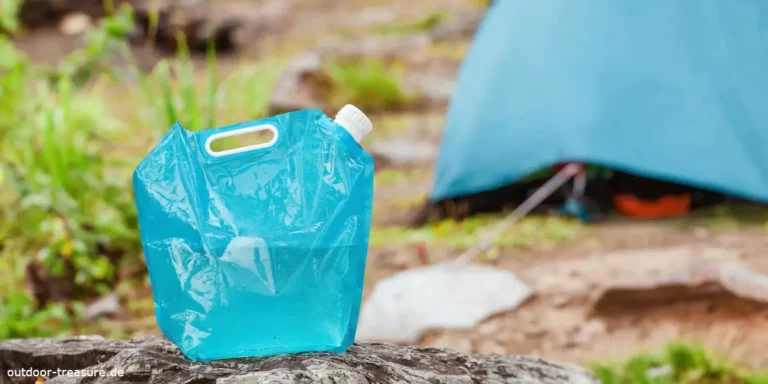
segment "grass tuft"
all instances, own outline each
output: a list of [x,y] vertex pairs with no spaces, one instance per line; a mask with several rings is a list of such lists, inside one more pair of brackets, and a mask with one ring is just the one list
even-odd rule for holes
[[620,364],[604,363],[598,363],[593,366],[593,371],[599,380],[604,384],[729,384],[733,383],[752,384],[768,384],[768,376],[765,372],[747,369],[736,364],[726,359],[712,354],[699,344],[683,342],[668,344],[662,352],[654,354],[644,353],[638,353]]
[[328,64],[327,71],[331,78],[332,84],[330,99],[330,103],[334,105],[353,104],[368,112],[376,112],[401,109],[411,102],[410,98],[401,87],[400,80],[402,74],[400,70],[384,64],[381,60],[372,59],[353,62],[336,62]]

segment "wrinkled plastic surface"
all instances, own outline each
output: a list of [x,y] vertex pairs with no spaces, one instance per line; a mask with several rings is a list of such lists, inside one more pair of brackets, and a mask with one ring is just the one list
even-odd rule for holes
[[585,161],[651,177],[768,202],[768,0],[653,0],[631,1],[506,0],[493,3],[463,64],[447,116],[431,200],[438,200],[477,193],[505,186],[534,171],[560,162]]
[[[344,351],[354,340],[361,298],[372,208],[373,186],[373,160],[348,133],[317,109],[289,113],[257,121],[193,133],[176,124],[135,170],[133,178],[142,242],[152,284],[159,329],[190,358],[202,361],[215,359],[310,351]],[[278,130],[278,139],[272,147],[221,157],[212,156],[205,150],[205,142],[212,134],[245,128],[261,124],[271,124]]]

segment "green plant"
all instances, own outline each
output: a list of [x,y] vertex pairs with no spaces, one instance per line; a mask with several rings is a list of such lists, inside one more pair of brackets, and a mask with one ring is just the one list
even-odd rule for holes
[[224,115],[227,122],[231,123],[239,121],[261,118],[267,115],[270,96],[273,88],[283,71],[286,63],[280,60],[273,60],[253,65],[242,66],[228,76],[219,87],[219,93],[216,98],[216,108],[219,113]]
[[62,303],[50,304],[39,310],[27,293],[16,289],[0,299],[0,340],[12,338],[47,337],[62,334],[71,327],[71,319]]
[[331,103],[335,105],[342,105],[348,103],[354,104],[366,111],[381,111],[401,108],[408,104],[410,100],[400,86],[400,72],[396,69],[385,65],[381,60],[372,59],[353,62],[335,62],[328,65],[327,71],[332,80],[331,95]]
[[17,235],[27,238],[30,245],[38,249],[36,257],[56,275],[62,275],[68,262],[76,269],[75,282],[83,285],[112,278],[113,266],[107,258],[109,250],[116,247],[124,249],[135,247],[137,238],[133,224],[135,214],[130,203],[129,191],[125,187],[126,182],[108,168],[117,165],[118,160],[103,156],[98,152],[118,133],[119,123],[110,117],[103,102],[96,95],[86,94],[71,95],[71,82],[62,76],[57,87],[51,89],[43,83],[34,84],[35,100],[28,105],[30,116],[23,129],[14,129],[3,141],[3,153],[9,169],[9,184],[14,187],[18,202],[14,208]]
[[[217,61],[215,48],[212,42],[207,46],[204,76],[196,76],[184,36],[178,36],[179,46],[176,58],[161,61],[150,74],[144,74],[135,66],[139,75],[141,92],[147,106],[147,110],[154,125],[164,131],[178,121],[186,129],[194,131],[216,127],[222,119],[228,123],[259,118],[266,116],[270,93],[286,64],[282,61],[278,60],[240,67],[221,81],[217,74]],[[196,81],[199,77],[205,80],[205,86]],[[198,96],[203,88],[203,97]]]
[[0,33],[14,34],[20,32],[21,26],[18,16],[22,6],[23,0],[3,0],[0,4]]
[[178,121],[186,129],[195,131],[216,126],[216,98],[218,87],[218,82],[216,64],[216,54],[213,42],[209,43],[206,52],[206,65],[207,87],[204,99],[199,99],[195,78],[196,78],[185,36],[180,34],[177,38],[178,44],[177,56],[172,60],[164,60],[157,64],[153,72],[145,75],[136,67],[140,77],[140,85],[144,97],[153,116],[160,117],[157,126],[166,130]]
[[768,383],[768,376],[763,372],[748,369],[739,366],[721,357],[714,356],[699,344],[679,342],[668,345],[661,353],[654,354],[642,353],[636,354],[620,364],[599,363],[593,366],[593,371],[603,384],[724,384],[728,383],[761,384]]
[[33,298],[22,289],[25,269],[27,264],[27,259],[22,254],[23,250],[16,241],[5,241],[0,252],[0,276],[4,276],[0,281],[0,340],[9,338],[44,337],[66,332],[71,326],[72,318],[62,303],[51,304],[39,309]]
[[[122,42],[119,37],[128,30],[131,10],[124,8],[120,13],[106,19],[100,27],[89,32],[89,43],[84,49],[74,52],[53,69],[35,65],[0,41],[0,50],[9,53],[0,64],[0,168],[2,183],[0,202],[4,206],[0,237],[22,239],[25,248],[19,253],[33,255],[56,276],[64,274],[68,266],[74,267],[74,283],[103,291],[105,283],[113,278],[114,268],[110,260],[123,250],[135,250],[138,246],[134,212],[127,175],[117,171],[122,165],[121,160],[103,155],[102,151],[124,132],[119,122],[111,116],[104,101],[97,93],[84,91],[84,86],[97,76],[106,73],[100,70]],[[18,297],[12,303],[23,303]]]

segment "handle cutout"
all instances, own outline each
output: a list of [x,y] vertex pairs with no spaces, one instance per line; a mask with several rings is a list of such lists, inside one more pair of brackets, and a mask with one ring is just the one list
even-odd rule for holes
[[207,138],[205,144],[205,148],[209,155],[216,157],[221,157],[251,151],[270,147],[276,143],[278,138],[278,131],[273,125],[266,124],[255,126],[224,132],[216,133]]

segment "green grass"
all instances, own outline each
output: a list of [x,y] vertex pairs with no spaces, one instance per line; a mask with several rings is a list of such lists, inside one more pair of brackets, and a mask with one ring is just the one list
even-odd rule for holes
[[668,345],[662,352],[653,354],[645,353],[638,353],[619,364],[611,363],[598,363],[593,366],[593,371],[603,384],[733,384],[737,383],[750,384],[768,384],[768,373],[760,371],[752,370],[740,366],[727,359],[714,355],[698,344],[681,342]]
[[285,66],[285,61],[276,60],[253,64],[243,65],[222,79],[218,75],[216,54],[213,45],[208,46],[203,73],[199,73],[193,66],[188,49],[182,39],[176,58],[161,61],[150,74],[140,74],[141,93],[152,124],[160,132],[166,131],[178,120],[185,129],[196,131],[247,120],[259,119],[266,116],[271,92]]
[[270,96],[274,87],[287,64],[285,60],[269,60],[262,63],[241,65],[238,69],[227,76],[221,84],[215,101],[219,115],[223,115],[223,124],[231,124],[243,121],[261,118],[267,116]]
[[121,12],[107,18],[97,27],[89,31],[85,47],[72,53],[53,67],[31,62],[0,36],[0,183],[0,204],[2,208],[0,226],[0,267],[6,286],[0,289],[0,338],[42,336],[69,331],[78,313],[78,303],[53,303],[41,307],[23,287],[27,264],[35,262],[54,276],[65,277],[89,292],[104,292],[115,278],[115,268],[108,260],[108,252],[124,252],[137,256],[139,251],[135,212],[130,189],[130,172],[122,158],[103,155],[104,148],[131,135],[122,123],[113,117],[101,94],[88,86],[98,79],[115,75],[106,63],[125,45],[121,36],[130,29],[131,10],[124,8]]
[[196,75],[190,57],[190,53],[184,36],[180,34],[177,38],[179,46],[176,58],[159,62],[152,73],[144,74],[135,66],[139,75],[139,83],[148,108],[153,111],[156,119],[156,127],[162,131],[167,130],[178,121],[187,130],[195,131],[215,127],[216,121],[216,112],[215,105],[218,88],[215,47],[211,44],[207,47],[206,58],[206,77],[207,81],[203,97],[198,97],[199,91],[195,81]]
[[768,209],[762,206],[748,205],[720,205],[709,209],[699,210],[693,212],[683,220],[683,224],[689,227],[705,227],[712,230],[719,231],[736,231],[743,227],[758,226],[763,226],[768,230]]
[[377,59],[368,59],[354,62],[329,62],[326,69],[332,81],[331,90],[329,100],[331,106],[340,106],[346,104],[353,104],[369,113],[400,109],[410,104],[411,99],[401,87],[400,82],[402,71]]
[[21,25],[19,21],[18,16],[23,0],[3,0],[0,4],[0,34],[4,33],[13,34],[18,33],[21,29]]
[[[270,92],[285,63],[275,61],[243,66],[224,79],[219,78],[214,46],[209,46],[203,73],[196,72],[183,39],[177,56],[163,61],[151,72],[142,71],[135,63],[123,35],[132,28],[132,10],[125,7],[88,31],[86,45],[52,66],[32,62],[0,32],[0,208],[0,327],[0,338],[46,336],[76,332],[81,326],[82,301],[93,295],[120,288],[120,275],[133,276],[144,272],[130,178],[132,170],[146,152],[145,143],[137,150],[130,145],[135,136],[155,139],[178,119],[188,129],[197,130],[216,126],[222,117],[228,123],[263,117],[266,113]],[[31,263],[45,269],[47,274],[64,278],[72,283],[77,291],[73,301],[42,305],[33,298],[26,286],[26,270]],[[138,78],[138,84],[127,82],[112,66],[112,59],[120,55],[127,59]],[[1,28],[8,28],[8,2],[2,2]],[[151,304],[151,296],[143,299],[121,297],[124,301]],[[119,103],[109,101],[108,91],[120,91]]]
[[382,187],[390,185],[404,183],[417,178],[424,177],[426,172],[425,171],[413,169],[407,170],[392,168],[386,168],[378,172],[377,172],[374,179],[374,183],[376,187]]
[[[0,194],[5,222],[14,224],[0,229],[2,238],[23,238],[25,247],[20,253],[33,255],[55,275],[62,275],[67,264],[73,265],[77,271],[74,277],[79,284],[88,285],[111,279],[114,271],[101,253],[105,249],[115,246],[136,251],[138,244],[138,235],[135,228],[135,214],[129,191],[125,186],[128,181],[111,170],[124,166],[120,159],[102,155],[101,148],[129,134],[122,124],[112,117],[101,95],[84,87],[101,72],[96,71],[113,53],[125,21],[107,19],[100,27],[90,32],[88,46],[73,53],[53,69],[33,64],[20,55],[4,64],[0,93],[4,107],[0,124],[2,156],[0,162],[3,184]],[[121,20],[130,17],[130,11],[114,16]]]
[[28,337],[42,337],[55,335],[70,328],[70,319],[64,305],[58,303],[39,308],[27,292],[22,289],[24,283],[23,278],[27,260],[20,256],[22,249],[17,242],[6,241],[0,251],[0,276],[4,276],[0,281],[0,340],[9,338]]
[[[504,215],[478,215],[459,222],[449,219],[427,225],[416,229],[396,227],[373,228],[371,233],[370,242],[372,246],[379,246],[399,244],[425,243],[429,245],[447,246],[464,249],[476,244],[483,235],[502,219]],[[551,216],[528,216],[512,227],[496,239],[495,246],[504,248],[524,249],[549,244],[555,244],[576,239],[580,235],[584,233],[584,226],[576,220]]]

